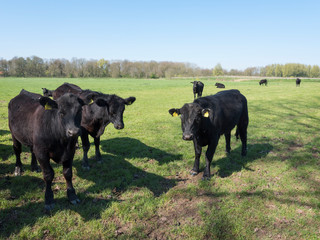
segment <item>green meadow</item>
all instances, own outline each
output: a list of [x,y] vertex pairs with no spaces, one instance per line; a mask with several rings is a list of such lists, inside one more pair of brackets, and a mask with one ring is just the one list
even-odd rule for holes
[[[180,107],[185,103],[193,101],[192,79],[106,79],[0,78],[0,239],[320,239],[320,91],[320,80],[303,79],[300,87],[295,87],[295,79],[270,79],[267,87],[258,85],[259,79],[236,81],[230,78],[223,82],[227,89],[238,89],[247,97],[249,113],[248,142],[248,155],[241,158],[241,143],[232,135],[230,155],[225,153],[225,139],[221,137],[211,165],[212,178],[207,181],[201,181],[202,173],[192,177],[189,172],[193,165],[194,159],[193,143],[182,140],[180,119],[172,117],[168,112],[169,108]],[[102,164],[94,160],[94,146],[92,137],[89,155],[90,171],[81,168],[82,148],[76,151],[73,166],[73,181],[76,192],[81,201],[79,205],[72,205],[67,201],[65,181],[62,172],[62,166],[51,162],[55,173],[53,188],[56,205],[51,213],[44,212],[44,182],[41,173],[32,172],[30,167],[31,157],[29,150],[25,147],[21,156],[25,171],[22,176],[14,177],[15,160],[8,123],[8,102],[23,89],[42,94],[42,86],[53,90],[65,82],[73,83],[83,88],[119,95],[124,98],[134,95],[137,99],[131,106],[127,106],[124,115],[125,129],[117,130],[110,123],[101,139]],[[222,90],[215,87],[216,79],[205,78],[201,80],[205,84],[203,96],[214,94]],[[200,170],[204,170],[204,147],[200,162]]]

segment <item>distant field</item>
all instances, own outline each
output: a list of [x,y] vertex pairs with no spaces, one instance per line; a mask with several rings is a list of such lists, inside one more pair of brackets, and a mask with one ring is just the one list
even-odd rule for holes
[[[320,239],[320,92],[320,80],[303,79],[300,87],[295,87],[295,79],[270,79],[267,87],[258,85],[258,80],[236,81],[225,79],[226,89],[238,89],[247,97],[249,110],[248,157],[240,157],[241,142],[232,137],[231,142],[232,152],[226,156],[224,136],[221,138],[211,166],[212,178],[208,181],[201,181],[202,173],[195,177],[188,175],[194,160],[193,142],[183,141],[179,118],[172,118],[167,110],[193,101],[192,84],[193,79],[153,80],[135,79],[44,79],[0,78],[0,239],[212,239]],[[7,103],[23,89],[42,94],[42,87],[54,89],[65,82],[74,83],[84,89],[90,89],[125,97],[134,96],[138,99],[133,105],[126,107],[124,115],[125,129],[117,130],[110,124],[101,139],[102,164],[97,164],[94,159],[94,148],[91,137],[91,148],[89,152],[89,162],[92,166],[90,172],[81,168],[82,149],[77,150],[74,160],[74,186],[81,202],[78,206],[72,206],[67,202],[66,187],[62,172],[62,166],[52,163],[55,172],[54,189],[56,205],[51,215],[44,212],[44,184],[41,173],[33,173],[30,169],[30,154],[25,147],[22,157],[25,173],[18,178],[13,175],[15,163],[8,123]],[[205,84],[203,96],[213,94],[221,90],[214,87],[216,80],[201,79]],[[203,170],[205,164],[204,157],[205,148],[201,156],[200,169]]]

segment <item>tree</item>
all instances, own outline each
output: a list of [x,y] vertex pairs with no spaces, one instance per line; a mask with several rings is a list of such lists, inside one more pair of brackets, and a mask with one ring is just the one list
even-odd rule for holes
[[224,72],[220,63],[219,63],[214,67],[213,72],[213,76],[219,76],[224,75]]
[[315,78],[320,77],[320,67],[318,65],[314,65],[314,67],[313,65],[310,71],[310,77],[311,77]]

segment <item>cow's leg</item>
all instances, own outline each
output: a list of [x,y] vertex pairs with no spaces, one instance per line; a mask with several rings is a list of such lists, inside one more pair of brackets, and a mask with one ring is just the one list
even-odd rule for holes
[[88,136],[88,132],[84,129],[82,129],[82,133],[81,136],[83,152],[82,167],[86,169],[90,169],[90,167],[88,163],[88,158],[87,154],[90,148],[90,144]]
[[194,143],[195,156],[195,160],[193,168],[190,172],[191,175],[197,175],[199,172],[199,163],[202,150],[202,148],[200,144],[194,139],[193,141]]
[[241,129],[240,127],[240,137],[242,144],[242,150],[241,154],[242,156],[246,156],[247,152],[247,129],[246,127],[242,127]]
[[196,93],[194,93],[194,99],[196,99]]
[[34,172],[40,172],[41,170],[37,163],[37,161],[35,155],[33,151],[33,148],[32,147],[30,148],[32,156],[31,161],[31,170]]
[[210,167],[215,151],[219,140],[219,136],[215,136],[212,141],[208,146],[208,148],[205,155],[206,165],[204,172],[203,177],[202,179],[207,180],[205,179],[210,179]]
[[15,176],[19,176],[21,175],[23,171],[22,168],[22,164],[20,156],[22,151],[21,149],[22,149],[21,143],[12,135],[13,145],[13,149],[16,157],[16,161],[15,170],[14,172]]
[[246,156],[247,152],[247,127],[248,123],[246,120],[244,121],[240,124],[238,126],[240,137],[242,144],[242,149],[241,154],[242,156]]
[[68,160],[63,162],[63,174],[65,178],[67,187],[67,196],[69,200],[72,204],[76,204],[80,202],[80,201],[75,192],[75,190],[72,183],[72,160]]
[[226,152],[229,153],[230,153],[231,149],[230,145],[231,133],[232,132],[227,132],[229,133],[225,133],[226,148]]
[[95,149],[95,153],[96,161],[100,163],[101,163],[101,155],[99,147],[100,145],[100,137],[96,137],[98,138],[94,138]]
[[50,161],[49,157],[43,156],[36,153],[35,154],[39,162],[42,169],[43,175],[44,180],[46,185],[45,194],[45,209],[48,211],[52,210],[54,207],[54,200],[52,188],[52,183],[54,176],[54,172],[51,166],[49,161]]

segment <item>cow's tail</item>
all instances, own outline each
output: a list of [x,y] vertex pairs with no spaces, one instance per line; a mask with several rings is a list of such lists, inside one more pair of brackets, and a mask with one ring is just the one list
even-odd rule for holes
[[237,126],[235,135],[237,140],[239,139],[239,133],[238,126]]

